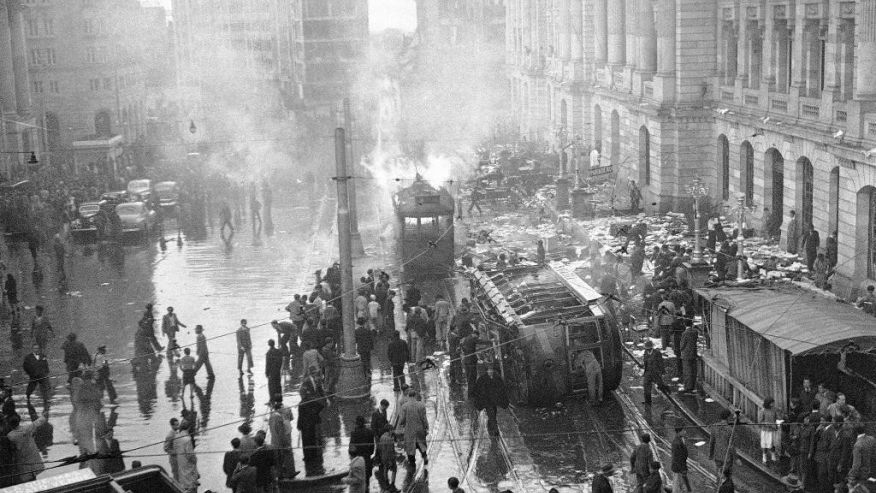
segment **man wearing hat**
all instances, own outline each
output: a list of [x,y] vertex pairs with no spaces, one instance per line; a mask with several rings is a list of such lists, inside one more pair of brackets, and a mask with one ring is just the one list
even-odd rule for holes
[[606,464],[601,469],[593,478],[591,488],[591,493],[613,493],[613,488],[609,478],[615,474],[615,467],[611,464]]
[[663,376],[664,368],[662,352],[655,350],[653,341],[649,339],[644,343],[645,352],[643,360],[644,366],[643,378],[644,394],[644,404],[650,405],[652,401],[651,393],[653,384],[657,385],[658,390],[665,392],[669,390],[663,381]]
[[109,360],[106,353],[106,345],[102,345],[98,347],[93,360],[94,367],[96,370],[96,382],[98,389],[103,393],[105,389],[112,405],[116,403],[117,394],[113,384],[110,378]]
[[486,410],[487,418],[487,428],[491,436],[499,436],[499,431],[496,417],[497,413],[497,407],[507,408],[509,404],[505,383],[501,377],[497,374],[493,365],[488,365],[486,374],[480,376],[476,381],[474,391],[474,400],[477,410]]

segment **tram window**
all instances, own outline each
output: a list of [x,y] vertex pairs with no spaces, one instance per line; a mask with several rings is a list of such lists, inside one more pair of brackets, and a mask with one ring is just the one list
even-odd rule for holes
[[572,323],[569,327],[569,336],[570,343],[574,340],[574,344],[583,344],[585,345],[596,344],[600,342],[600,338],[599,327],[596,320],[586,322]]

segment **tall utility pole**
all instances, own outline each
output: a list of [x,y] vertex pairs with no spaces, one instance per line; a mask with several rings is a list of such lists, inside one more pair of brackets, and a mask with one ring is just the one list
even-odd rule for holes
[[[358,225],[356,183],[355,179],[348,182],[350,215],[352,255],[356,257],[360,257],[364,256],[364,247]],[[345,133],[346,154],[349,164],[348,168],[355,177],[357,168],[353,147],[353,133],[350,98],[344,98],[343,103],[343,113]]]
[[351,236],[351,217],[349,205],[349,189],[350,177],[347,171],[345,132],[343,128],[337,128],[335,132],[336,173],[337,193],[337,216],[341,277],[342,320],[343,324],[344,352],[339,361],[339,372],[335,395],[340,398],[351,399],[364,397],[370,395],[370,378],[364,374],[359,357],[355,349],[354,294]]

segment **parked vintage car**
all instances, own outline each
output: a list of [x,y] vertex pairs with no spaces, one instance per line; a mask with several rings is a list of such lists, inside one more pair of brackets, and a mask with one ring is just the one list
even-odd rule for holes
[[148,179],[136,179],[128,182],[127,188],[126,190],[131,196],[147,194],[152,192],[152,181]]
[[100,195],[100,201],[105,201],[108,205],[114,206],[120,203],[127,202],[129,198],[127,191],[121,190],[123,191],[116,191],[106,192]]
[[116,206],[115,212],[119,219],[121,224],[121,231],[123,234],[130,233],[138,233],[145,237],[153,231],[157,221],[157,216],[156,212],[152,210],[143,202],[126,202]]
[[177,182],[171,181],[166,181],[155,184],[154,188],[156,196],[158,208],[159,206],[163,215],[173,217],[176,213],[177,207],[179,204],[180,192],[180,188]]
[[82,203],[77,210],[78,216],[71,224],[71,231],[74,239],[82,241],[91,241],[97,238],[98,232],[98,227],[95,221],[97,215],[101,212],[101,208],[108,205],[106,201],[91,201]]

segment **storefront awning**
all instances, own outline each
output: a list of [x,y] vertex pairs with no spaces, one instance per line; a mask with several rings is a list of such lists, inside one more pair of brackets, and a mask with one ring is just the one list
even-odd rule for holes
[[790,352],[792,356],[837,353],[849,343],[856,343],[862,352],[876,353],[876,318],[862,312],[851,305],[833,300],[817,293],[791,285],[781,285],[777,287],[698,289],[698,294],[725,310],[728,316],[756,332],[780,348]]

